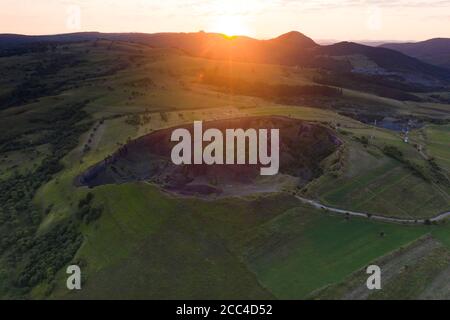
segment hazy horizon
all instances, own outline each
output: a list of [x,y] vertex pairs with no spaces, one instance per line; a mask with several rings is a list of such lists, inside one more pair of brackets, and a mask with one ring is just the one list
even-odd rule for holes
[[[87,30],[85,31],[80,31],[59,33],[55,33],[41,34],[5,32],[0,32],[0,34],[7,34],[29,36],[48,36],[68,34],[79,33],[138,33],[147,34],[170,33],[197,33],[202,32],[211,33],[215,33],[222,34],[218,32],[211,32],[203,30],[193,31],[161,31],[153,32],[131,31],[116,31],[106,32],[94,30]],[[418,42],[428,40],[432,38],[419,40],[403,39],[405,40],[382,39],[371,40],[365,39],[317,39],[310,37],[315,43],[322,45],[326,45],[344,41],[349,41],[362,43],[373,44],[395,43],[399,43]],[[282,35],[286,33],[298,31],[302,34],[301,30],[287,30],[286,32],[276,35],[272,38],[260,38],[251,36],[243,35],[234,35],[239,37],[240,36],[252,38],[258,40],[266,40],[275,38]],[[310,35],[302,33],[306,36],[308,37]],[[436,38],[443,38],[441,37],[433,37]]]
[[9,33],[33,35],[40,35],[95,31],[102,32],[138,32],[147,33],[170,32],[196,32],[201,31],[222,33],[230,35],[243,35],[259,39],[269,39],[293,30],[298,31],[319,42],[333,42],[346,40],[363,42],[384,41],[420,41],[432,38],[450,37],[450,1],[434,0],[396,0],[392,1],[374,0],[311,0],[305,1],[283,0],[238,0],[219,1],[195,0],[168,0],[163,2],[148,0],[130,0],[125,3],[117,0],[73,0],[42,0],[38,1],[24,0],[3,0],[2,9],[0,13],[0,33]]

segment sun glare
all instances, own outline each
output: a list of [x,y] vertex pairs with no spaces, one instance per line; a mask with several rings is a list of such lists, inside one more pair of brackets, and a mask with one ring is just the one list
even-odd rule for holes
[[249,35],[249,30],[247,26],[241,17],[237,16],[222,16],[217,18],[217,19],[211,27],[211,31],[224,34],[228,36],[245,35]]

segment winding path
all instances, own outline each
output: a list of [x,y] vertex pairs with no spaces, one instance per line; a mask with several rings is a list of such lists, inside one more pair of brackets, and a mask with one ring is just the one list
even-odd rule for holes
[[432,218],[426,219],[405,219],[389,217],[372,214],[368,213],[358,212],[340,209],[327,206],[320,203],[314,200],[307,199],[297,195],[295,197],[304,203],[308,204],[316,208],[321,209],[327,210],[333,212],[346,215],[359,217],[368,218],[375,220],[386,222],[396,223],[411,224],[425,223],[426,220],[429,220],[431,222],[435,222],[443,220],[450,217],[450,211],[442,213]]

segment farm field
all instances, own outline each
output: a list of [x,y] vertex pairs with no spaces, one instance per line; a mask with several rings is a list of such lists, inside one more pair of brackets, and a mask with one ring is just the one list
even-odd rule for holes
[[362,280],[366,278],[365,270],[360,270],[348,277],[343,281],[321,289],[312,294],[312,298],[317,299],[422,299],[440,300],[449,298],[450,292],[447,280],[449,271],[448,266],[450,255],[449,247],[436,240],[428,235],[418,239],[410,244],[379,259],[375,263],[387,271],[382,292],[372,292],[362,285]]
[[[133,297],[138,298],[184,298],[191,296],[200,299],[210,297],[225,299],[236,296],[257,298],[304,299],[313,291],[329,283],[340,281],[357,269],[386,254],[415,240],[429,232],[439,232],[442,227],[407,227],[332,216],[314,209],[302,206],[290,196],[280,196],[259,197],[255,206],[248,200],[232,201],[226,198],[218,203],[201,202],[197,200],[175,201],[168,196],[161,196],[154,187],[135,184],[127,184],[116,188],[104,187],[99,189],[96,198],[107,204],[107,211],[99,221],[100,228],[88,228],[83,230],[88,241],[80,250],[77,257],[88,266],[90,281],[87,293],[68,295],[69,298]],[[202,279],[189,279],[197,268],[202,268]],[[124,289],[117,291],[108,280],[112,278],[119,280],[114,285]],[[139,271],[149,264],[154,266],[143,273]],[[170,256],[171,260],[164,260],[164,256]],[[123,279],[119,274],[129,274]],[[172,277],[173,272],[177,274],[177,279]],[[150,261],[159,261],[157,266]],[[222,289],[215,292],[218,285]],[[212,281],[216,286],[209,286]],[[218,283],[219,279],[226,283]]]
[[438,163],[442,165],[446,170],[447,174],[450,169],[449,157],[450,135],[450,126],[433,126],[425,128],[425,133],[427,141],[427,150],[429,150],[430,156],[434,157]]

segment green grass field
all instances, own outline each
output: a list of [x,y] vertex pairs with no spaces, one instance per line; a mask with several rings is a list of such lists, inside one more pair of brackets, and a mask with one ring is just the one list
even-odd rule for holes
[[[339,281],[356,269],[366,265],[374,259],[410,242],[427,232],[423,227],[413,228],[369,222],[357,219],[346,220],[340,217],[334,217],[303,207],[292,209],[275,218],[261,227],[245,234],[239,248],[243,253],[246,261],[265,287],[269,288],[280,299],[300,299],[305,298],[313,291],[327,284]],[[379,236],[381,232],[385,233],[384,237]]]
[[[305,298],[313,291],[327,284],[340,281],[353,272],[375,259],[411,242],[429,232],[441,232],[441,227],[407,227],[399,225],[377,223],[359,219],[346,220],[341,217],[330,216],[320,211],[299,205],[294,198],[287,196],[263,197],[256,200],[256,205],[250,201],[225,199],[217,203],[194,200],[178,201],[160,194],[153,186],[138,184],[102,187],[95,191],[97,201],[106,204],[107,211],[96,224],[83,230],[86,240],[77,257],[86,263],[88,272],[85,292],[67,296],[73,298],[101,298],[105,297],[124,298],[185,298],[190,296],[197,298],[266,298],[270,297],[296,299]],[[61,288],[55,291],[55,297],[64,297],[68,292]],[[200,269],[202,276],[197,275]]]
[[385,300],[400,299],[404,300],[413,299],[428,299],[439,300],[448,298],[449,287],[447,279],[449,271],[448,265],[450,257],[450,248],[436,240],[436,230],[429,235],[429,234],[378,259],[372,262],[385,271],[382,275],[382,290],[369,291],[364,285],[367,278],[366,268],[362,268],[344,279],[344,280],[324,287],[314,292],[310,297],[314,299],[380,299]]
[[427,149],[431,156],[435,158],[438,163],[444,168],[446,169],[447,175],[450,171],[450,125],[442,126],[434,126],[425,127],[425,132],[427,141],[426,145]]

